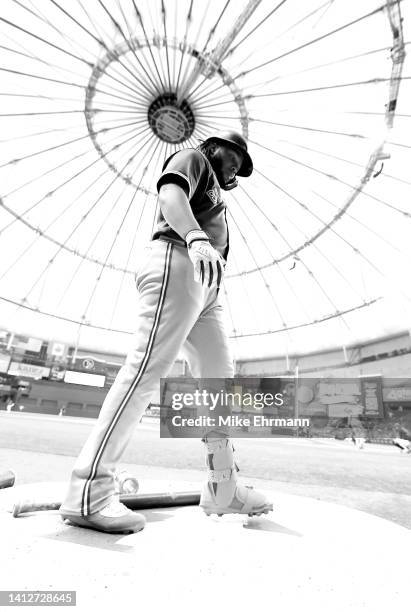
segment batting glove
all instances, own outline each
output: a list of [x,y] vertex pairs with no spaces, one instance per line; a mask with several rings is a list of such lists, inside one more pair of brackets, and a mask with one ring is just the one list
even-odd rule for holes
[[222,280],[224,265],[224,259],[216,249],[210,244],[209,239],[206,233],[200,230],[193,230],[187,233],[185,240],[187,244],[189,257],[194,267],[194,280],[210,287],[215,283],[219,289]]

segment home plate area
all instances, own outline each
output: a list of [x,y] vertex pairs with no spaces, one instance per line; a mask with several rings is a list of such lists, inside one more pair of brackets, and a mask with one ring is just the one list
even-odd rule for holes
[[[63,524],[58,510],[30,512],[13,518],[13,506],[22,500],[55,501],[62,498],[66,484],[45,482],[8,488],[0,490],[0,558],[3,590],[76,590],[76,608],[82,610],[95,609],[99,606],[125,605],[134,600],[148,605],[148,609],[187,610],[209,610],[213,592],[219,594],[219,608],[227,605],[236,610],[249,610],[252,605],[264,605],[284,611],[297,610],[303,601],[305,610],[364,611],[376,612],[407,604],[408,558],[411,544],[410,531],[391,522],[366,513],[304,497],[280,493],[267,488],[264,492],[273,503],[274,510],[267,515],[252,517],[236,515],[206,516],[198,506],[163,507],[138,510],[146,516],[147,524],[143,532],[127,535],[113,535]],[[183,491],[194,494],[199,483],[163,481],[141,481],[141,494]]]

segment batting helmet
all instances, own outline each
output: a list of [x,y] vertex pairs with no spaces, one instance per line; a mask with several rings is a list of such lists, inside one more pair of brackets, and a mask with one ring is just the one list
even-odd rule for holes
[[247,150],[247,144],[245,140],[238,132],[232,131],[228,131],[215,135],[211,136],[204,141],[204,143],[213,142],[227,146],[228,146],[239,152],[243,157],[243,163],[236,175],[246,177],[250,176],[253,170],[253,162]]

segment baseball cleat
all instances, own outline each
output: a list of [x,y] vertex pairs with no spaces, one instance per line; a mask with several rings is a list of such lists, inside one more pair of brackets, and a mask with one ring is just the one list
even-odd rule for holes
[[138,532],[144,529],[146,521],[143,515],[130,510],[116,499],[114,499],[100,511],[86,516],[75,515],[65,511],[60,511],[61,517],[66,524],[95,530],[107,533],[118,534],[128,534]]
[[213,513],[220,517],[226,514],[242,514],[250,516],[260,516],[273,511],[273,504],[268,502],[262,494],[256,491],[251,487],[237,484],[233,497],[230,504],[223,506],[217,503],[210,490],[207,483],[203,490],[200,501],[200,506],[208,517]]
[[66,525],[75,527],[79,527],[103,532],[112,534],[123,535],[129,535],[135,533],[139,531],[144,528],[133,530],[135,529],[117,528],[116,529],[110,528],[103,528],[100,526],[96,526],[94,522],[85,520],[79,517],[71,518],[65,518],[63,521]]

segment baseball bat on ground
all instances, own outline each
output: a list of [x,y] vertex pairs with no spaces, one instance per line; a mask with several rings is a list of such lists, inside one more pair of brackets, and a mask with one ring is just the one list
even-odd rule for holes
[[11,487],[14,485],[15,481],[15,473],[11,470],[7,470],[3,471],[0,471],[0,489]]
[[[148,493],[144,494],[126,494],[120,495],[120,501],[127,507],[132,510],[137,510],[183,506],[198,505],[200,500],[200,491],[184,491],[182,492]],[[13,509],[13,517],[18,517],[22,514],[31,512],[51,510],[58,510],[61,505],[61,501],[43,501],[31,498],[23,499],[15,503]]]

